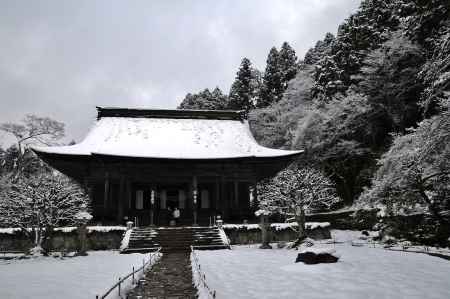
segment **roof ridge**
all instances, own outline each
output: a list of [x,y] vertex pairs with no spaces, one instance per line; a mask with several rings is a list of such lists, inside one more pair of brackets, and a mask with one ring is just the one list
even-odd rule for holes
[[206,119],[229,120],[237,120],[242,121],[247,119],[247,113],[242,110],[195,110],[173,109],[156,109],[134,108],[108,107],[101,107],[97,106],[96,108],[98,112],[97,118],[98,120],[103,117],[124,117],[147,118],[163,118],[186,119]]

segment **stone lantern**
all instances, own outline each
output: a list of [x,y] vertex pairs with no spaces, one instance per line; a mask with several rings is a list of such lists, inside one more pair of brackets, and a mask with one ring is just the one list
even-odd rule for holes
[[262,235],[262,245],[258,248],[263,249],[272,249],[271,245],[269,243],[269,230],[270,228],[269,217],[268,213],[262,212],[260,215],[261,222],[260,223],[260,227]]

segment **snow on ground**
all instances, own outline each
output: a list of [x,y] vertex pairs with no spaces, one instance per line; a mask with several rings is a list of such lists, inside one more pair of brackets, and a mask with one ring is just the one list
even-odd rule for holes
[[[141,266],[144,256],[147,261],[150,255],[136,254],[120,254],[116,251],[90,251],[88,256],[82,257],[74,257],[61,259],[52,257],[45,257],[8,261],[2,261],[0,264],[0,298],[43,299],[55,298],[74,299],[81,299],[92,298],[105,292],[122,277],[131,272],[134,265],[137,268]],[[107,298],[116,298],[117,291],[113,291],[114,296]]]
[[306,298],[311,299],[318,298],[322,299],[395,298],[412,298],[445,299],[450,298],[450,262],[436,257],[432,257],[424,254],[388,251],[380,248],[356,247],[346,244],[327,245],[320,244],[314,246],[335,248],[337,253],[341,255],[339,262],[335,264],[306,265],[302,263],[294,263],[298,251],[285,249],[262,250],[255,247],[243,246],[236,246],[231,250],[197,251],[201,267],[205,274],[208,285],[217,291],[217,298]]
[[[259,230],[260,228],[259,224],[224,224],[222,227],[225,229],[231,229],[238,230],[242,229],[251,230]],[[271,229],[276,231],[285,230],[291,228],[295,228],[299,225],[295,222],[290,222],[288,223],[271,223]],[[330,226],[330,222],[306,222],[304,226],[308,229],[325,228]]]

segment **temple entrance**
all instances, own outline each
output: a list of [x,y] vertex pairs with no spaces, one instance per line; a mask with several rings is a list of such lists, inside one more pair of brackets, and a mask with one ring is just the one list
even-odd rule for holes
[[239,223],[253,219],[254,215],[251,203],[250,190],[251,183],[243,181],[223,180],[217,177],[197,177],[194,182],[191,177],[171,179],[174,183],[169,180],[145,180],[134,181],[130,179],[118,180],[112,180],[107,184],[95,184],[92,191],[94,214],[97,220],[107,224],[120,223],[124,226],[127,221],[131,221],[138,226],[170,226],[174,209],[178,207],[180,216],[177,222],[177,226],[191,226],[195,224],[202,226],[208,226],[214,224],[214,220],[219,216],[225,221]]

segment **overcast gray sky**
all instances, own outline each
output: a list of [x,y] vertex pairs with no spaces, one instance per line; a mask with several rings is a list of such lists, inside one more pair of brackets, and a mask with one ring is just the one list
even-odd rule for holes
[[[288,41],[295,49],[300,57],[329,31],[335,33],[338,25],[358,7],[360,0],[224,1],[152,1],[148,0],[138,1],[37,1],[0,0],[0,122],[20,120],[27,113],[48,116],[66,123],[66,139],[80,141],[87,132],[95,119],[95,105],[164,108],[175,108],[186,93],[218,86],[227,93],[242,58],[247,57],[263,72],[269,49],[273,46],[279,47],[283,41]],[[6,146],[8,142],[6,135],[0,132],[0,145]]]

